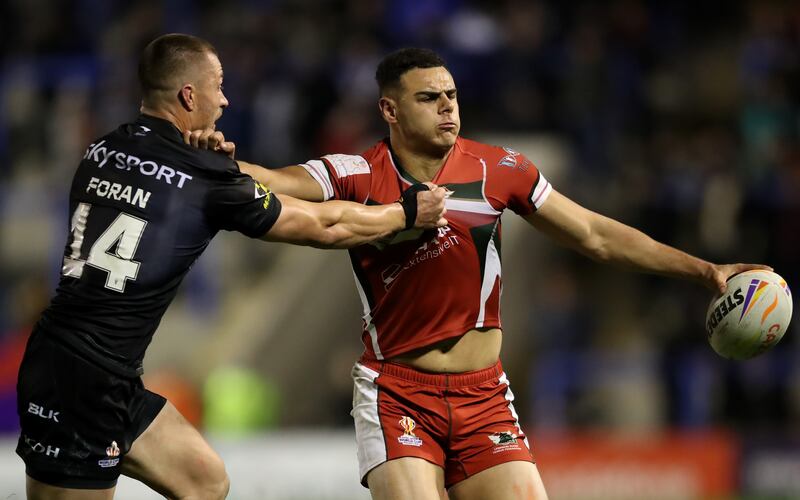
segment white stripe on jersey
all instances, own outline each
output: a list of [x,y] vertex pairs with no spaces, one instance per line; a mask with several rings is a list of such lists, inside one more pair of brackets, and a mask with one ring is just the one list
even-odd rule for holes
[[[495,245],[493,238],[490,238],[487,246],[485,266],[480,295],[480,308],[476,323],[475,328],[479,328],[483,327],[485,316],[486,303],[490,296],[497,278],[501,276],[501,266],[500,257]],[[500,219],[498,218],[492,231],[492,237],[496,229]]]
[[[493,289],[497,278],[501,276],[501,266],[500,257],[493,239],[494,234],[500,221],[499,216],[495,221],[491,236],[488,242],[486,252],[486,258],[481,288],[479,311],[475,327],[480,328],[484,326],[486,304]],[[485,160],[481,158],[480,161],[483,169],[482,194],[484,201],[477,203],[485,210],[487,206],[490,211],[478,212],[493,215],[500,215],[501,213],[493,208],[486,198],[485,189],[486,184],[487,168]]]
[[373,349],[378,360],[383,360],[384,358],[380,350],[377,337],[378,335],[374,324],[372,320],[370,306],[365,293],[359,280],[353,269],[353,274],[359,296],[361,300],[363,309],[363,314],[362,318],[366,328],[370,335]]
[[457,199],[446,199],[445,204],[447,211],[451,210],[489,215],[501,215],[502,211],[497,211],[488,201],[485,194],[486,176],[486,172],[487,170],[485,161],[480,159],[483,169],[483,177],[481,187],[481,192],[483,201]]
[[316,180],[323,190],[324,201],[330,200],[334,195],[333,187],[327,169],[321,160],[312,160],[300,165]]
[[364,478],[370,470],[387,460],[387,449],[378,409],[378,388],[375,381],[378,377],[379,373],[357,362],[353,368],[351,374],[354,382],[353,403],[352,415],[355,426],[360,479]]
[[[510,388],[510,384],[508,380],[507,376],[504,371],[499,378],[499,382],[507,387],[505,394],[505,398],[508,402],[508,407],[510,412],[512,416],[515,420],[515,424],[520,433],[520,434],[524,434],[519,423],[519,419],[514,407],[512,403],[514,400],[514,396]],[[527,437],[523,440],[526,446],[530,451],[530,446]]]
[[480,162],[482,165],[482,178],[481,191],[482,197],[485,202],[491,206],[488,201],[485,190],[486,186],[487,172],[487,166],[485,160],[482,158],[480,158]]
[[368,319],[367,327],[371,340],[373,349],[375,353],[376,359],[383,360],[384,358],[380,350],[378,343],[378,336],[376,328],[372,319],[370,315],[367,315],[367,321]]
[[448,211],[457,211],[491,215],[500,215],[501,213],[493,208],[491,205],[484,201],[480,201],[456,199],[445,199],[445,206]]
[[538,181],[532,193],[530,200],[536,209],[540,208],[549,196],[552,190],[552,186],[546,179],[540,171]]

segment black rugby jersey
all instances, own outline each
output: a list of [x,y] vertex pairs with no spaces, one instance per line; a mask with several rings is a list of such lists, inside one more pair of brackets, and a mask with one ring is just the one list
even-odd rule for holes
[[180,131],[168,121],[141,114],[135,122],[124,125],[90,145],[76,171],[70,193],[70,222],[60,281],[55,295],[38,324],[40,330],[78,350],[102,366],[124,376],[139,376],[145,351],[167,307],[174,297],[178,286],[190,268],[219,230],[237,231],[251,237],[261,237],[270,229],[280,214],[281,206],[278,199],[263,186],[241,172],[234,161],[221,154],[184,145]]

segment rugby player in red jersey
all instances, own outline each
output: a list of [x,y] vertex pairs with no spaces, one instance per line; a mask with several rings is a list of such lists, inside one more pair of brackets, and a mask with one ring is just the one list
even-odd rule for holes
[[[628,269],[694,280],[715,291],[724,289],[728,276],[764,265],[715,265],[658,242],[637,230],[581,207],[555,190],[530,159],[511,149],[487,145],[459,137],[460,122],[456,86],[441,57],[426,49],[404,49],[387,56],[377,68],[380,113],[389,126],[389,136],[358,156],[334,154],[283,169],[269,170],[239,161],[241,169],[277,192],[312,201],[337,199],[369,204],[392,202],[412,184],[430,181],[453,192],[446,202],[448,225],[439,229],[402,231],[383,243],[363,245],[350,250],[356,285],[364,307],[362,339],[366,350],[352,371],[355,386],[353,408],[361,479],[376,499],[439,499],[469,500],[542,499],[547,495],[512,403],[513,397],[499,361],[502,337],[500,314],[501,269],[500,260],[501,214],[508,208],[555,240],[595,260],[615,264]],[[218,132],[196,131],[184,135],[188,142],[229,152],[235,147]]]

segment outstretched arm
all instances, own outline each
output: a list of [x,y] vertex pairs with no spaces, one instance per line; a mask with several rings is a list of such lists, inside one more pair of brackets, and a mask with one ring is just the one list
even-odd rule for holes
[[[444,201],[448,190],[430,183],[412,186],[403,193],[398,203],[376,206],[367,206],[347,201],[330,201],[322,203],[309,203],[309,201],[323,201],[324,195],[318,183],[301,166],[293,166],[275,170],[266,169],[254,164],[238,161],[240,170],[266,186],[273,192],[280,193],[282,209],[278,218],[262,239],[326,248],[350,248],[383,238],[399,231],[413,227],[425,229],[446,226]],[[201,149],[208,149],[222,153],[234,160],[236,144],[226,141],[221,131],[206,130],[184,131],[183,138],[185,143]]]
[[[262,239],[325,248],[349,248],[371,242],[410,227],[406,220],[406,215],[410,213],[399,202],[386,205],[368,206],[346,201],[330,201],[322,203],[313,203],[283,195],[279,197],[282,207],[280,215],[270,230],[264,235]],[[432,190],[414,194],[417,207],[414,227],[431,228],[444,226],[448,222],[443,218],[446,189],[432,186]]]
[[281,194],[285,194],[302,200],[319,202],[324,200],[322,188],[303,167],[296,165],[274,169],[270,169],[248,162],[237,160],[240,170],[265,185],[269,186],[272,191]]
[[693,280],[716,292],[723,292],[726,288],[726,281],[730,276],[751,269],[772,269],[767,266],[748,264],[736,264],[720,265],[711,263],[654,240],[645,234],[629,226],[586,209],[554,190],[539,210],[525,217],[529,223],[558,242],[599,262],[610,263],[631,270]]
[[[257,181],[269,187],[272,192],[283,194],[306,201],[324,201],[324,194],[320,186],[303,167],[296,165],[273,169],[269,169],[256,164],[239,160],[235,160],[242,172],[249,175]],[[235,143],[225,140],[224,134],[220,131],[210,129],[183,131],[184,142],[197,148],[213,150],[226,155],[233,160],[235,156]]]

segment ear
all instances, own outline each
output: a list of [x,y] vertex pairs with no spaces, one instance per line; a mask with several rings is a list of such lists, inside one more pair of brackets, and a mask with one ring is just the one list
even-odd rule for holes
[[185,110],[189,111],[193,111],[196,107],[196,103],[194,99],[194,89],[192,84],[186,82],[181,88],[178,95],[178,98]]
[[397,108],[396,103],[393,98],[388,97],[384,96],[379,99],[378,103],[379,111],[383,119],[388,123],[397,123]]

